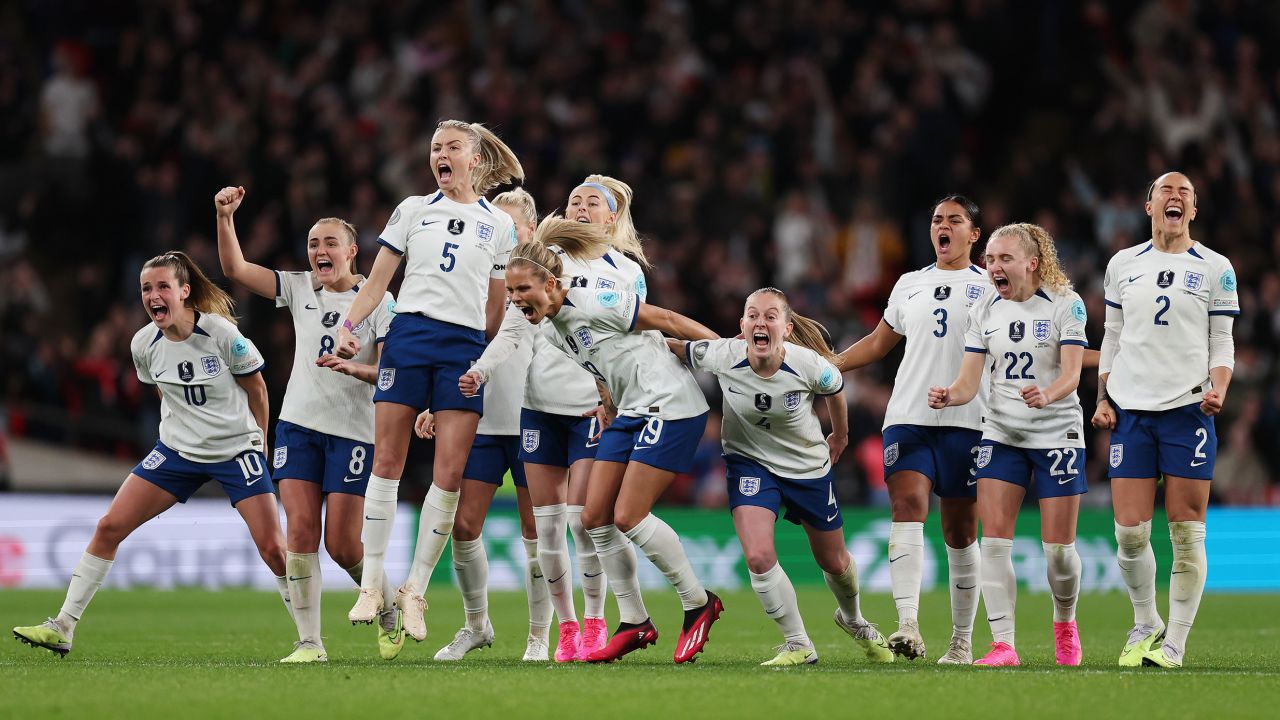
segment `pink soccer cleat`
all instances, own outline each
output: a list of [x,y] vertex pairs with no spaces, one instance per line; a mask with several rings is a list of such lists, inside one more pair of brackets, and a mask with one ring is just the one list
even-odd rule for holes
[[1056,661],[1059,666],[1079,666],[1082,661],[1082,649],[1077,624],[1075,620],[1068,622],[1054,622],[1053,625],[1056,649]]
[[605,647],[609,640],[609,631],[604,618],[597,618],[585,617],[583,620],[576,659],[580,661],[586,661],[588,655]]
[[558,630],[558,643],[554,658],[557,663],[573,662],[577,657],[580,639],[579,625],[575,619],[559,623]]
[[992,650],[984,657],[974,662],[973,665],[977,666],[998,667],[1007,667],[1020,666],[1020,660],[1012,645],[1002,642],[996,642],[992,644]]

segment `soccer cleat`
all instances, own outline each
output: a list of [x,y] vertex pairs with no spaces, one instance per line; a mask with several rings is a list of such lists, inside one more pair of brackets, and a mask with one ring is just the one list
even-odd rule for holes
[[427,629],[424,616],[428,605],[424,596],[415,594],[402,587],[397,590],[395,601],[395,606],[401,610],[404,628],[408,635],[418,642],[425,640],[427,636]]
[[1142,665],[1145,667],[1158,667],[1170,669],[1174,669],[1181,668],[1183,664],[1181,652],[1174,652],[1173,648],[1167,645],[1163,645],[1159,647],[1151,649],[1144,653],[1142,657]]
[[917,622],[913,621],[899,623],[899,629],[888,638],[888,646],[895,654],[910,660],[926,657],[926,647]]
[[399,609],[393,608],[380,614],[377,641],[380,656],[386,660],[394,660],[400,653],[404,647],[405,631],[403,623],[403,614]]
[[1010,644],[1002,642],[994,642],[992,645],[992,650],[984,657],[974,662],[973,666],[996,667],[1007,667],[1020,666],[1020,659],[1015,650]]
[[674,655],[674,663],[694,662],[696,654],[702,652],[709,637],[710,628],[723,612],[723,605],[719,597],[710,591],[706,591],[708,602],[702,607],[685,611],[685,621]]
[[361,588],[357,601],[348,614],[348,618],[352,624],[362,623],[372,624],[380,613],[384,610],[384,600],[381,588]]
[[1075,620],[1068,622],[1054,622],[1053,626],[1056,650],[1055,654],[1057,664],[1061,666],[1079,666],[1082,661],[1082,648],[1077,624]]
[[764,667],[777,667],[815,664],[819,661],[816,649],[811,645],[806,645],[789,642],[777,647],[778,653],[775,657],[759,664]]
[[438,661],[455,661],[462,660],[465,655],[473,650],[486,647],[491,647],[495,636],[493,627],[487,619],[482,630],[478,632],[464,626],[455,635],[454,640],[441,649],[435,654],[434,659]]
[[12,631],[16,639],[28,645],[47,649],[57,654],[61,657],[65,657],[72,647],[72,639],[66,635],[61,626],[53,618],[49,618],[43,623],[36,626],[27,626],[15,627]]
[[558,643],[554,658],[557,663],[571,662],[579,658],[580,628],[576,620],[570,620],[559,623],[558,630]]
[[611,663],[634,651],[655,643],[658,638],[658,632],[649,618],[638,625],[621,622],[610,641],[605,647],[588,655],[586,661],[593,663]]
[[948,650],[937,662],[941,665],[969,665],[973,664],[973,659],[971,645],[970,641],[962,636],[953,634]]
[[846,622],[840,610],[837,608],[834,619],[837,625],[853,638],[858,645],[862,648],[868,660],[878,663],[894,663],[895,656],[888,643],[873,625],[867,622],[859,623]]
[[327,662],[327,655],[322,645],[316,642],[310,641],[299,641],[294,644],[295,649],[290,655],[280,660],[280,663],[323,663]]
[[1137,625],[1129,633],[1126,644],[1119,658],[1118,665],[1122,667],[1139,667],[1143,665],[1143,655],[1163,641],[1165,630],[1165,626]]
[[576,660],[585,661],[587,656],[594,652],[603,648],[607,643],[609,638],[608,629],[603,618],[595,618],[585,617],[582,623]]
[[547,640],[535,635],[530,634],[528,638],[525,652],[521,660],[527,662],[546,662],[549,658],[549,649]]

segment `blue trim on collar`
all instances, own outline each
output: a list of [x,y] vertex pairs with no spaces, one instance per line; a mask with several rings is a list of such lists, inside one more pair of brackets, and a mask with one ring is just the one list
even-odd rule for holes
[[436,195],[428,203],[428,205],[434,204],[440,200],[444,197],[443,191],[438,191]]
[[563,304],[571,307],[575,307],[577,306],[573,303],[572,303],[567,294],[566,295],[563,301]]
[[971,264],[969,267],[969,269],[976,273],[981,275],[982,271],[978,266]]
[[606,261],[606,262],[616,269],[618,267],[615,261],[609,255],[608,251],[601,257]]
[[732,369],[738,369],[750,366],[749,359],[744,359],[735,365],[734,365]]
[[198,310],[195,313],[195,321],[193,325],[193,333],[203,335],[207,337],[210,335],[203,329],[199,325],[201,315]]
[[1043,291],[1042,287],[1036,291],[1035,295],[1042,297],[1052,303],[1054,301]]
[[1193,256],[1199,259],[1205,259],[1198,253],[1197,253],[1194,246],[1188,249],[1188,253]]
[[1153,249],[1153,243],[1148,243],[1147,247],[1138,253],[1135,257],[1140,256]]
[[787,364],[784,360],[781,364],[780,370],[788,372],[799,377],[799,373],[797,372],[789,366]]
[[493,210],[486,204],[485,200],[482,196],[478,201],[479,206],[492,214],[493,214]]
[[163,337],[163,330],[158,330],[156,335],[150,344],[150,345],[154,345],[156,342],[160,341]]

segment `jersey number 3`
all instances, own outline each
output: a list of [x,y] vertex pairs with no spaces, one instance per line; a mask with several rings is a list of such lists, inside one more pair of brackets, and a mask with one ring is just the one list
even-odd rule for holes
[[934,310],[933,315],[937,318],[938,328],[933,330],[933,335],[940,338],[945,337],[947,333],[948,325],[947,327],[948,314],[946,308],[938,308]]

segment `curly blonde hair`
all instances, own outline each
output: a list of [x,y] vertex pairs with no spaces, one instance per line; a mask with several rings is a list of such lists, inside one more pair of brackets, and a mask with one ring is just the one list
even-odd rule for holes
[[999,227],[990,236],[988,243],[1003,235],[1010,235],[1017,238],[1028,257],[1035,257],[1040,260],[1035,273],[1042,283],[1055,291],[1060,293],[1072,290],[1073,284],[1062,269],[1054,239],[1043,227],[1029,223],[1016,223]]

